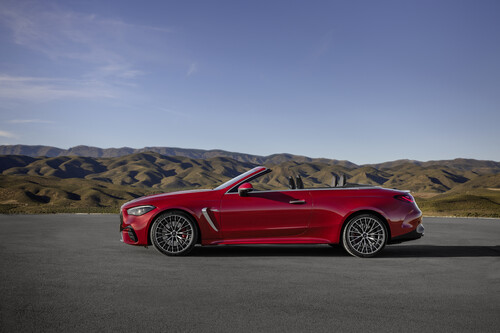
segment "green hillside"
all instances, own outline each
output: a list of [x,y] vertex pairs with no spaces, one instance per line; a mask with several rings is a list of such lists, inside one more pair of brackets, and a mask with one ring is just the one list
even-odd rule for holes
[[72,178],[67,180],[55,177],[47,177],[24,175],[0,175],[0,213],[54,213],[58,212],[73,213],[77,212],[90,213],[116,213],[118,208],[125,202],[141,196],[154,193],[155,192],[144,188],[134,188],[116,185],[92,180]]
[[[109,158],[77,156],[31,157],[19,155],[0,155],[0,213],[74,212],[115,212],[122,203],[141,195],[196,188],[211,188],[257,165],[256,163],[238,161],[229,157],[220,156],[198,159],[182,156],[168,156],[153,152],[144,152]],[[483,216],[500,216],[500,168],[498,162],[463,160],[421,162],[404,160],[375,165],[355,166],[349,163],[333,163],[332,160],[299,158],[292,160],[285,154],[268,157],[268,166],[274,170],[260,180],[259,188],[267,189],[287,188],[288,176],[301,175],[306,187],[320,187],[329,186],[334,175],[345,174],[350,183],[361,183],[412,191],[423,211],[428,214],[438,215]]]
[[480,217],[500,217],[500,189],[477,189],[468,191],[465,193],[450,193],[439,195],[428,199],[416,198],[417,202],[424,214],[438,216],[457,216]]

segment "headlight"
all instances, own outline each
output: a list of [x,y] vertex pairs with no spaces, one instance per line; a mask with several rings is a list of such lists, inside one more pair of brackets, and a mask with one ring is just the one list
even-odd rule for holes
[[145,214],[150,211],[156,208],[156,207],[148,205],[143,205],[145,206],[139,206],[128,209],[127,212],[130,215],[139,216]]

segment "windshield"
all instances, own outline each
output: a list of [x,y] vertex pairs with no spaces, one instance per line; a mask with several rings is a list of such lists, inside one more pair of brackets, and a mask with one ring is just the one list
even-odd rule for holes
[[213,189],[215,190],[219,190],[224,188],[232,184],[234,184],[238,182],[248,176],[252,173],[256,171],[259,168],[254,168],[230,180],[215,188]]

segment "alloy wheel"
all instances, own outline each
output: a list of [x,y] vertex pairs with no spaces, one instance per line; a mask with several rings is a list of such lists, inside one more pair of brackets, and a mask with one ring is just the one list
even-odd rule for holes
[[348,223],[344,231],[343,239],[345,248],[351,255],[362,257],[371,257],[383,249],[386,243],[387,235],[386,227],[380,219],[374,216],[366,214],[356,217],[350,221]]
[[189,217],[182,213],[167,213],[158,217],[153,224],[151,231],[151,239],[156,249],[165,254],[170,255],[181,255],[186,254],[194,247],[196,232],[196,228]]

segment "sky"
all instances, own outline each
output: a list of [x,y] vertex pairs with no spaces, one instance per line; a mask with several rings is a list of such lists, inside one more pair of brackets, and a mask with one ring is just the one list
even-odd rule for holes
[[261,155],[284,153],[347,160],[360,164],[402,159],[431,160],[470,158],[500,161],[500,2],[496,0],[340,1],[49,1],[1,0],[0,8],[0,144],[46,145],[67,148],[78,145],[98,146],[102,148],[160,146],[206,149],[217,149]]

